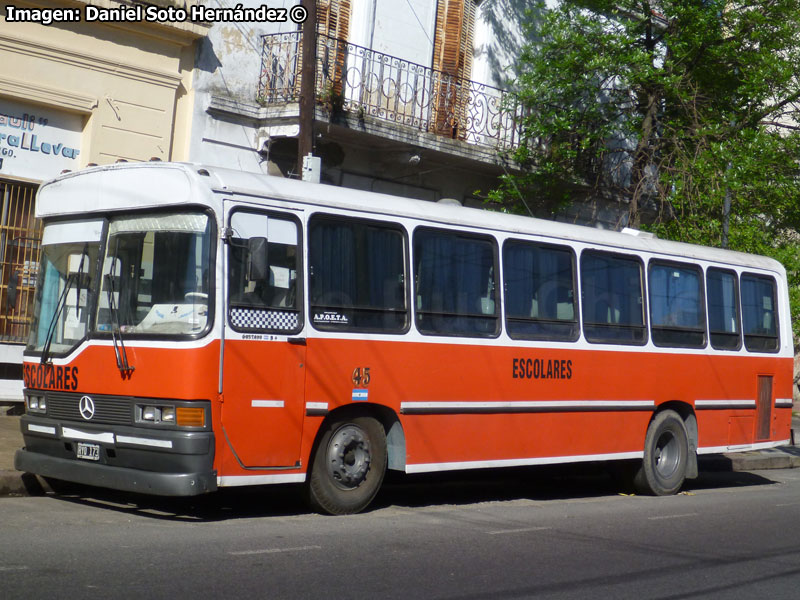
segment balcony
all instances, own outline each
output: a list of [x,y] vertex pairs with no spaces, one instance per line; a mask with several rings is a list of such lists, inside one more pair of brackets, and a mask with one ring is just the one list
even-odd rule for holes
[[[462,142],[494,151],[512,150],[519,144],[520,110],[515,108],[513,95],[504,90],[461,78],[328,36],[317,35],[315,94],[317,102],[331,116],[342,114],[362,122],[372,119]],[[263,35],[261,76],[259,80],[258,101],[262,106],[299,102],[300,86],[302,32]]]

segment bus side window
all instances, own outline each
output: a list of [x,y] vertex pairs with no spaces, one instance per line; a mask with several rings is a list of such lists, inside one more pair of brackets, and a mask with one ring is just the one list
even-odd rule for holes
[[574,252],[568,247],[509,240],[503,247],[504,280],[506,309],[506,326],[509,336],[516,339],[575,341],[579,335],[577,316],[574,268]]
[[405,232],[394,224],[377,221],[319,215],[314,215],[309,222],[309,287],[312,322],[315,328],[324,330],[402,333],[408,329],[409,316],[406,285],[407,254]]
[[657,346],[702,348],[706,344],[702,278],[702,271],[697,266],[651,260],[649,268],[649,301],[652,342]]
[[294,220],[276,215],[243,211],[236,211],[231,214],[230,223],[232,234],[228,246],[228,280],[229,318],[234,329],[242,331],[268,331],[282,333],[293,333],[301,328],[300,314],[301,298],[298,292],[299,252],[299,226]]
[[741,335],[739,313],[739,291],[738,280],[736,272],[712,267],[707,270],[706,279],[709,327],[710,339],[712,347],[719,350],[739,350],[741,346]]
[[741,275],[741,295],[744,341],[747,350],[757,352],[773,352],[778,350],[779,346],[776,305],[776,287],[775,280],[771,277],[746,273]]
[[582,310],[584,335],[589,342],[602,343],[641,345],[646,344],[647,334],[644,317],[644,310],[642,276],[642,263],[637,257],[590,250],[585,250],[581,256],[580,272],[582,293]]
[[467,235],[456,231],[421,228],[414,233],[415,266],[414,270],[417,299],[416,324],[422,334],[437,335],[493,337],[499,334],[499,311],[496,280],[496,246],[493,239],[483,236]]

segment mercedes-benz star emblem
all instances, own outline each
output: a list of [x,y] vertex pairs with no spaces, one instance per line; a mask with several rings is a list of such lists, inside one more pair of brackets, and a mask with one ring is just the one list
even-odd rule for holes
[[95,411],[95,406],[93,400],[88,396],[82,396],[79,402],[79,410],[82,417],[86,420],[90,420],[93,418]]

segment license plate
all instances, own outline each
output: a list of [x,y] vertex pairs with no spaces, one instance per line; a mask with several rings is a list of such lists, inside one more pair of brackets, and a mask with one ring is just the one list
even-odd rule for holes
[[85,443],[77,442],[77,458],[86,460],[99,461],[100,459],[100,446],[97,444]]

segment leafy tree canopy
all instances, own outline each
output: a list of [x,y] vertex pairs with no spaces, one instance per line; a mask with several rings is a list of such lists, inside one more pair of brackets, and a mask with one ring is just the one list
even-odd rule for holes
[[522,143],[511,157],[522,169],[505,177],[489,199],[509,210],[553,217],[570,202],[589,198],[619,201],[624,208],[621,224],[649,229],[666,238],[776,256],[786,265],[792,287],[795,334],[800,336],[800,153],[800,3],[796,0],[564,0],[549,10],[542,1],[533,2],[529,15],[531,43],[523,50],[518,64],[517,105],[511,107],[523,126]]

